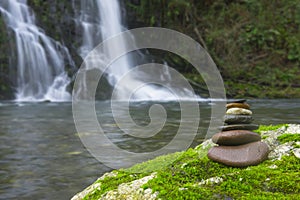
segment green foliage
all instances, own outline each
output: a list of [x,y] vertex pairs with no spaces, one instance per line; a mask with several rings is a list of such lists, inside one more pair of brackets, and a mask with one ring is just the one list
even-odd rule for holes
[[300,45],[298,45],[299,43],[299,38],[295,37],[290,37],[288,40],[288,56],[287,58],[292,61],[299,61],[300,59]]
[[[135,4],[135,10],[139,10],[135,20],[142,22],[146,26],[150,25],[161,26],[177,30],[181,32],[185,33],[195,39],[207,49],[217,65],[223,77],[227,91],[229,97],[236,97],[285,98],[300,97],[300,89],[299,85],[300,79],[300,36],[299,32],[300,20],[300,5],[299,1],[289,0],[285,1],[281,0],[271,3],[267,0],[251,0],[235,1],[219,0],[215,1],[169,0],[171,1],[159,0],[149,1],[145,0],[141,0],[139,4]],[[185,73],[198,73],[194,71],[193,67],[188,65],[182,66],[182,61],[178,62],[174,61],[171,65]],[[165,60],[173,60],[171,55],[166,55]]]

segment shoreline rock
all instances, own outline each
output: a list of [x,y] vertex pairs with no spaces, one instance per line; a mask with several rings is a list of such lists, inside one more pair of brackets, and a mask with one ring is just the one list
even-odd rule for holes
[[[231,199],[236,199],[242,197],[245,199],[257,198],[266,195],[265,198],[274,199],[296,199],[300,188],[295,179],[299,174],[298,167],[300,163],[299,153],[300,151],[300,141],[288,141],[280,144],[280,138],[285,135],[291,135],[300,134],[300,124],[288,124],[280,127],[272,126],[264,126],[257,130],[261,136],[263,141],[269,146],[270,152],[267,160],[256,166],[251,166],[244,168],[232,168],[209,160],[206,156],[208,149],[215,145],[210,138],[193,149],[190,149],[180,154],[182,158],[167,168],[155,171],[136,178],[137,181],[142,180],[141,183],[146,183],[147,186],[140,184],[133,190],[142,195],[138,199],[147,199],[172,198],[172,195],[180,195],[188,198],[189,192],[194,195],[200,195],[202,199],[222,199],[226,198]],[[117,170],[104,175],[93,184],[83,191],[74,196],[72,200],[82,200],[86,195],[90,195],[88,199],[134,199],[132,195],[132,189],[135,182],[126,180],[122,183],[115,186],[115,189],[110,190],[97,197],[93,198],[93,194],[101,191],[104,185],[103,180],[115,180],[118,173],[123,171]],[[144,166],[151,165],[155,165],[155,162],[159,163],[162,159],[157,158],[145,163],[137,164]],[[225,185],[230,186],[232,183],[237,190],[223,190],[217,189]],[[252,187],[253,180],[264,187]],[[283,177],[279,177],[281,170],[285,170]],[[203,170],[203,176],[200,176],[198,170]],[[244,181],[249,185],[245,188],[242,188],[245,186]],[[250,193],[252,189],[256,189],[254,193]],[[112,194],[111,198],[108,198],[108,194]],[[213,172],[211,176],[207,176],[211,172]],[[162,157],[172,156],[171,154]],[[194,178],[193,180],[193,173],[195,173]],[[170,173],[170,177],[166,175]],[[156,184],[154,188],[152,184]],[[150,180],[146,181],[147,177]],[[131,191],[129,193],[124,191]]]

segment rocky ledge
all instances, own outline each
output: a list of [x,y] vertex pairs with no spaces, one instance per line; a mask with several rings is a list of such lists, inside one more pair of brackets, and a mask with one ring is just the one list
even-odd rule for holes
[[[265,126],[261,126],[256,131],[261,137],[263,142],[267,144],[270,150],[267,160],[256,166],[250,166],[243,168],[239,168],[229,167],[210,160],[206,156],[208,149],[215,145],[211,140],[207,140],[200,145],[193,149],[168,155],[162,156],[144,163],[138,164],[126,170],[116,170],[104,175],[93,184],[83,191],[75,195],[71,200],[92,199],[143,199],[147,200],[152,199],[298,199],[300,192],[300,125],[296,124],[285,124],[287,125]],[[173,159],[177,159],[168,166],[161,167],[161,162]],[[141,168],[143,173],[134,173],[137,171],[141,172]]]

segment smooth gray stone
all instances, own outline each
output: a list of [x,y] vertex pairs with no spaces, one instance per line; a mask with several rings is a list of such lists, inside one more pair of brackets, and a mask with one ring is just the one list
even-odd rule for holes
[[248,130],[230,130],[232,131],[228,131],[220,132],[216,134],[212,137],[212,141],[217,144],[222,145],[240,145],[249,143],[262,140],[261,139],[261,136],[258,134]]
[[262,162],[267,159],[269,151],[268,145],[264,142],[258,141],[259,142],[254,142],[242,145],[234,146],[220,146],[212,147],[208,152],[208,158],[212,160],[223,164],[228,166],[237,167],[248,167],[246,166],[256,165]]
[[225,115],[224,118],[224,122],[228,124],[250,124],[253,120],[252,116],[250,115]]
[[240,108],[231,108],[226,110],[226,114],[231,115],[252,115],[252,111],[248,109]]
[[259,128],[259,125],[253,124],[232,124],[230,125],[220,126],[218,129],[222,131],[237,130],[255,130]]

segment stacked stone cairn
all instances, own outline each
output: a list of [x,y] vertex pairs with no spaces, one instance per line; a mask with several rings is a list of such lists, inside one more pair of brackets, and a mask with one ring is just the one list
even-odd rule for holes
[[251,132],[259,127],[257,124],[252,124],[253,119],[249,104],[247,104],[245,99],[227,102],[226,109],[226,114],[224,118],[225,125],[218,128],[222,131],[212,136],[212,141],[220,146],[213,146],[209,151],[208,154],[209,159],[224,164],[228,166],[237,167],[245,167],[258,164],[262,162],[267,159],[269,151],[268,145],[261,141],[261,137],[256,132]]

